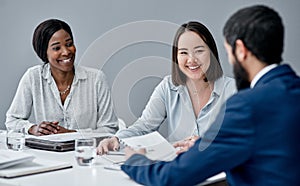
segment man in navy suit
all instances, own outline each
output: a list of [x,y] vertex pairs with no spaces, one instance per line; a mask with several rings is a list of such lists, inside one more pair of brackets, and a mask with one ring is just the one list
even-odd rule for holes
[[126,173],[134,180],[141,184],[150,185],[195,185],[218,173],[225,171],[227,180],[230,185],[300,185],[300,168],[299,164],[300,152],[299,138],[300,126],[300,79],[289,65],[281,64],[283,48],[284,30],[281,19],[277,12],[265,6],[252,6],[240,10],[232,15],[226,23],[223,31],[225,38],[225,46],[230,63],[233,65],[236,82],[239,92],[228,100],[224,109],[226,109],[223,121],[217,121],[213,127],[186,152],[179,155],[173,161],[167,162],[149,160],[145,156],[130,149],[125,149],[129,158],[121,168]]

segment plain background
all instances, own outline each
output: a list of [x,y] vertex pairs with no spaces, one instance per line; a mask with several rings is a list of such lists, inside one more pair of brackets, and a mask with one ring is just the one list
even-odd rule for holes
[[[300,40],[299,33],[300,23],[299,0],[288,0],[284,1],[276,0],[249,1],[243,0],[189,0],[185,1],[175,0],[153,0],[149,1],[143,0],[103,0],[71,1],[54,0],[50,1],[30,0],[23,1],[19,0],[0,0],[0,48],[1,60],[0,79],[1,83],[0,110],[0,129],[4,129],[5,115],[10,105],[21,77],[29,67],[42,63],[33,51],[31,41],[34,28],[42,21],[49,18],[57,18],[66,21],[71,27],[74,35],[77,52],[76,62],[82,65],[100,68],[105,72],[109,84],[112,88],[114,102],[117,114],[129,125],[140,115],[155,86],[163,76],[170,73],[171,44],[177,25],[193,20],[200,21],[208,27],[214,36],[218,46],[221,63],[226,75],[232,76],[231,67],[228,63],[223,44],[222,29],[227,18],[239,8],[256,4],[264,4],[272,7],[280,13],[285,26],[285,33],[284,62],[291,64],[299,75],[300,71],[300,65],[298,61],[300,54],[298,44]],[[88,56],[89,51],[99,38],[102,42],[98,52]],[[128,38],[134,41],[121,46],[117,46],[121,38]],[[97,59],[98,55],[107,52],[106,49],[110,49],[111,54],[106,54],[106,58]],[[159,40],[165,41],[153,41],[152,32],[158,35]],[[138,25],[142,30],[135,29],[129,33],[125,31],[133,28]],[[142,39],[137,42],[133,39],[141,34]],[[82,60],[85,56],[88,62]],[[153,27],[149,26],[154,23]],[[110,47],[118,47],[113,49]]]

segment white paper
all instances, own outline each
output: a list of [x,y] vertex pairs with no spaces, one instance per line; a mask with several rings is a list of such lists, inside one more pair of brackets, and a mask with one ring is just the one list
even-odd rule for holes
[[111,155],[105,154],[101,156],[103,158],[115,164],[121,164],[125,162],[126,161],[125,159],[125,155]]
[[141,148],[145,148],[146,150],[146,154],[145,154],[149,159],[156,160],[170,161],[174,159],[177,155],[176,154],[176,149],[163,137],[157,132],[156,131],[145,135],[126,138],[120,140],[123,144],[131,147],[135,149]]
[[28,162],[33,160],[34,158],[34,156],[23,152],[21,151],[6,150],[2,149],[1,151],[0,149],[0,170],[5,168],[11,166],[24,162]]
[[26,162],[0,170],[0,177],[7,178],[11,178],[15,177],[28,175],[45,172],[62,169],[67,168],[71,168],[72,166],[70,163],[57,161],[50,160],[38,158],[36,158],[32,161],[28,162]]

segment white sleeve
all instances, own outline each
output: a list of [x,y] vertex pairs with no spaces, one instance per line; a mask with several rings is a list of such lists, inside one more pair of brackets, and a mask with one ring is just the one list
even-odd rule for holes
[[6,115],[6,120],[5,124],[8,129],[11,128],[25,128],[26,133],[28,133],[29,128],[34,124],[29,122],[28,119],[30,117],[32,110],[32,102],[33,98],[32,97],[30,77],[30,71],[27,71],[23,76],[20,81],[15,95],[10,107],[7,112]]

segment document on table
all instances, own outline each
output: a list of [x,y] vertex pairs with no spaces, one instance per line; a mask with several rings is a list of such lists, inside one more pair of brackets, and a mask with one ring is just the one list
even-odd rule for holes
[[25,162],[33,161],[34,157],[33,155],[22,152],[10,150],[6,150],[2,149],[0,151],[0,170],[11,166]]
[[65,169],[68,168],[72,168],[72,166],[70,163],[57,161],[50,160],[38,158],[35,158],[33,161],[29,161],[5,168],[0,170],[0,177],[3,178],[11,178],[29,175],[46,172],[57,170]]
[[121,164],[125,162],[125,155],[119,154],[121,155],[115,154],[105,154],[101,156],[103,158],[113,163],[114,164]]
[[129,146],[135,149],[141,148],[145,148],[146,149],[146,153],[145,155],[150,159],[155,160],[170,161],[174,159],[177,155],[176,154],[176,149],[162,136],[156,131],[145,135],[126,138],[120,140],[120,144],[121,143],[126,146]]

